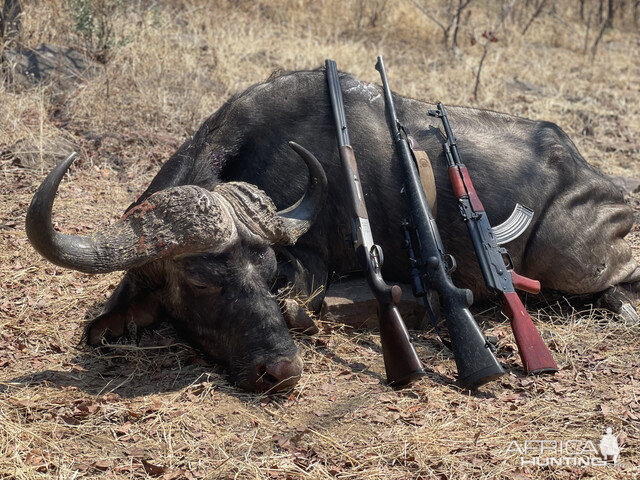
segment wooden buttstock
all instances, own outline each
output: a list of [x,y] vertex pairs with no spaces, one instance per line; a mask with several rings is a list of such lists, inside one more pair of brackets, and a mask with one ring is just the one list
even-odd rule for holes
[[412,344],[407,330],[396,305],[399,301],[402,292],[398,286],[392,286],[392,301],[388,303],[379,303],[378,310],[381,342],[386,373],[389,384],[396,387],[408,384],[425,374],[422,364]]
[[545,373],[546,372],[552,373],[558,370],[557,365],[535,326],[530,316],[526,311],[517,293],[515,292],[504,292],[504,298],[505,302],[503,308],[504,311],[510,319],[513,332],[524,367],[527,374]]
[[365,252],[363,248],[359,249],[365,271],[368,284],[378,303],[378,313],[381,343],[386,373],[389,384],[396,387],[406,385],[426,373],[412,344],[407,330],[398,308],[402,297],[402,289],[397,285],[389,285],[385,283],[380,273],[375,270],[371,262],[364,257]]

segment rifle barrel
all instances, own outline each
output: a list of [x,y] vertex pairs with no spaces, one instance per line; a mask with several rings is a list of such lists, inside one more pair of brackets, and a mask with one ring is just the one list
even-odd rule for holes
[[335,120],[339,147],[342,147],[350,145],[350,141],[347,127],[342,95],[340,93],[340,85],[336,62],[332,60],[328,59],[325,62],[329,91],[334,119]]
[[[391,91],[389,86],[383,59],[383,58],[380,54],[377,58],[377,62],[375,66],[376,70],[380,73],[381,78],[385,97],[385,102],[387,103],[388,107],[387,111],[390,117],[390,124],[396,126],[399,124],[397,117],[394,100],[393,100]],[[399,129],[396,128],[394,137],[398,137]]]

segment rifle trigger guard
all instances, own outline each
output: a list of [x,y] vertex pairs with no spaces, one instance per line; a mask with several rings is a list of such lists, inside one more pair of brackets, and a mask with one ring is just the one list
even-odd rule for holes
[[384,262],[384,257],[383,252],[380,246],[374,243],[371,248],[369,253],[370,261],[373,266],[375,271],[379,272]]
[[514,265],[511,257],[507,250],[503,248],[499,248],[499,252],[502,257],[504,262],[507,269],[508,270],[512,270],[514,269]]
[[527,207],[517,203],[511,215],[502,223],[496,226],[492,227],[495,238],[498,245],[502,245],[510,242],[518,237],[527,229],[531,222],[534,215],[534,211]]
[[443,259],[444,265],[447,272],[449,274],[453,273],[456,269],[457,268],[457,264],[454,257],[450,254],[444,254]]

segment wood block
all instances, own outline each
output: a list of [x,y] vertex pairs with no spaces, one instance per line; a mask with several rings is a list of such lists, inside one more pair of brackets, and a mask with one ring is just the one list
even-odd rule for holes
[[[363,277],[351,277],[333,282],[330,286],[324,299],[320,314],[320,318],[341,323],[357,328],[378,329],[377,302]],[[421,298],[414,297],[410,285],[400,284],[402,291],[402,301],[399,307],[400,313],[408,329],[424,329],[430,322]],[[438,298],[436,292],[430,291],[428,297],[431,305],[437,315],[439,308]]]

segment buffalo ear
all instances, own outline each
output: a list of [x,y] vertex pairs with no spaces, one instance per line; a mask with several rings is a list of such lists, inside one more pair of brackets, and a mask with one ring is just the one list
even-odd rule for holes
[[100,346],[103,340],[114,341],[132,331],[136,331],[138,327],[146,327],[154,324],[158,316],[160,305],[154,291],[141,289],[128,273],[120,283],[106,303],[102,313],[91,321],[86,327],[84,336],[88,344],[92,346]]

